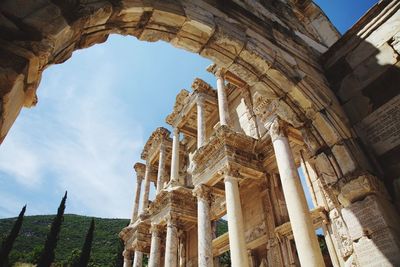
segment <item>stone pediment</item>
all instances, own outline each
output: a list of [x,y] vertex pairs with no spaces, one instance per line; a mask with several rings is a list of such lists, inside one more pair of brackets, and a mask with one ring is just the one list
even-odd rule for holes
[[176,98],[172,113],[167,116],[166,118],[166,122],[171,125],[174,125],[174,122],[179,115],[183,108],[186,104],[188,100],[189,94],[190,94],[188,90],[182,89],[178,94],[176,97]]
[[172,141],[173,140],[169,137],[170,135],[170,131],[163,127],[159,127],[153,132],[146,143],[142,152],[141,157],[144,160],[148,160],[154,156],[159,152],[160,146],[162,142],[165,143],[166,147],[171,147]]
[[214,125],[218,109],[217,102],[217,94],[215,90],[207,83],[201,79],[197,78],[192,82],[192,87],[193,91],[190,93],[186,90],[182,90],[178,95],[175,102],[173,112],[166,117],[166,122],[174,127],[178,127],[182,133],[188,136],[193,137],[197,137],[197,111],[196,107],[197,101],[200,97],[204,100],[205,106],[205,117],[208,121],[205,123],[208,125]]

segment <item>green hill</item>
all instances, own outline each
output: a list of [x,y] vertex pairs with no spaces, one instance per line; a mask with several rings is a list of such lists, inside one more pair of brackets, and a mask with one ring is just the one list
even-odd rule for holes
[[[21,231],[15,243],[10,257],[11,263],[17,262],[32,262],[39,249],[43,245],[53,219],[55,215],[45,215],[41,216],[25,216]],[[91,260],[92,262],[91,266],[113,266],[117,254],[119,243],[118,232],[129,223],[129,219],[109,219],[95,218],[95,230],[93,243]],[[65,214],[59,240],[56,251],[56,263],[61,265],[67,262],[71,256],[73,249],[81,249],[84,242],[85,236],[90,224],[91,217],[68,214]],[[0,241],[6,236],[12,227],[15,218],[0,219]]]
[[[41,250],[53,219],[55,215],[40,215],[38,216],[25,216],[20,234],[17,238],[10,256],[10,263],[22,262],[31,263]],[[129,219],[111,219],[95,218],[95,227],[94,238],[92,247],[91,262],[90,266],[102,266],[100,267],[114,266],[119,248],[119,243],[118,232],[129,223]],[[56,266],[66,266],[74,251],[81,248],[84,242],[85,236],[90,224],[91,217],[69,214],[65,214],[62,226],[59,240],[56,251]],[[9,232],[13,225],[16,218],[9,218],[5,219],[0,219],[0,242]],[[227,221],[220,219],[217,225],[217,237],[227,231]],[[229,266],[230,260],[229,253],[225,253],[220,258],[220,262],[225,266]]]

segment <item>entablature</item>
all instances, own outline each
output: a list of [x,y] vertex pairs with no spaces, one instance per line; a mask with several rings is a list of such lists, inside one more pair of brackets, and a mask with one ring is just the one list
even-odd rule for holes
[[192,174],[193,176],[193,183],[195,186],[199,184],[205,184],[211,186],[217,184],[222,177],[224,172],[232,170],[236,171],[235,176],[241,176],[239,178],[249,178],[256,179],[264,177],[264,173],[257,158],[257,154],[255,150],[257,140],[241,133],[235,132],[226,126],[221,126],[216,129],[214,134],[206,145],[198,149],[193,157],[193,161],[195,166]]
[[179,219],[179,223],[182,227],[182,229],[186,229],[191,227],[197,223],[197,199],[192,195],[192,189],[180,186],[170,188],[161,190],[154,201],[150,205],[148,209],[149,219],[152,223],[159,225],[165,225],[167,222],[168,216],[173,216]]

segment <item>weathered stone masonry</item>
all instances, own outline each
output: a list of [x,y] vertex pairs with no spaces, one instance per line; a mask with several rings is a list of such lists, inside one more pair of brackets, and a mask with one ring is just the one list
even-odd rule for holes
[[[50,65],[65,62],[75,50],[106,41],[109,34],[116,33],[134,36],[143,41],[165,41],[213,60],[217,64],[209,70],[216,75],[216,89],[199,81],[194,83],[193,92],[181,92],[168,122],[174,129],[171,137],[167,129],[160,130],[151,138],[142,155],[145,164],[135,168],[146,189],[153,183],[157,186],[157,197],[150,203],[148,196],[136,201],[131,225],[121,233],[126,242],[125,262],[132,266],[131,257],[137,254],[133,263],[138,265],[143,254],[152,252],[154,266],[177,264],[184,266],[197,265],[199,255],[210,255],[208,245],[197,248],[197,244],[209,244],[209,227],[197,230],[198,219],[215,221],[226,213],[229,219],[229,234],[212,240],[212,254],[216,256],[227,249],[237,252],[232,258],[235,266],[257,265],[278,266],[297,265],[312,266],[320,261],[311,233],[311,225],[322,226],[334,266],[394,266],[400,264],[398,212],[395,205],[397,180],[400,170],[398,163],[400,144],[397,128],[399,103],[398,74],[399,44],[399,0],[381,1],[341,38],[327,18],[315,4],[306,0],[163,1],[115,0],[82,1],[52,0],[5,0],[0,3],[0,91],[1,107],[0,136],[3,140],[23,106],[30,107],[37,103],[36,93],[42,72]],[[303,198],[295,168],[300,166],[305,173],[310,191],[317,209],[309,214],[301,206],[293,208],[291,197]],[[210,201],[192,192],[195,186],[209,186],[211,193]],[[307,244],[308,251],[297,245],[297,259],[295,244]],[[205,267],[211,261],[202,258]],[[254,191],[260,196],[253,201]],[[140,212],[139,203],[144,207]]]

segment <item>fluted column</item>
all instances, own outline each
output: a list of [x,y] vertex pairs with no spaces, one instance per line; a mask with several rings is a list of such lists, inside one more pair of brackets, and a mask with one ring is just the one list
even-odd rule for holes
[[132,265],[132,256],[130,252],[126,250],[124,250],[123,253],[124,260],[123,267],[131,267]]
[[150,182],[150,177],[151,167],[149,162],[146,162],[145,180],[145,188],[143,197],[142,202],[142,211],[145,211],[146,207],[147,208],[149,201]]
[[161,143],[160,147],[159,158],[158,172],[157,179],[157,183],[156,194],[157,194],[162,190],[164,183],[164,177],[165,159],[165,147],[164,143]]
[[172,150],[171,169],[171,184],[178,184],[179,182],[179,135],[179,129],[175,127],[173,131],[173,139]]
[[150,251],[149,262],[148,266],[151,267],[159,267],[160,265],[160,236],[162,229],[160,225],[158,225],[152,224],[150,230],[152,235],[151,236],[151,246]]
[[193,194],[197,197],[198,215],[198,267],[213,267],[212,242],[212,232],[210,216],[210,207],[211,191],[209,187],[204,185],[197,185],[193,191]]
[[138,213],[140,197],[141,189],[142,182],[143,178],[139,176],[137,176],[137,182],[135,196],[135,200],[134,205],[133,212],[131,220],[131,224],[132,223],[136,220]]
[[293,234],[301,266],[314,267],[325,266],[315,232],[303,189],[301,185],[300,180],[289,143],[285,128],[282,121],[277,118],[273,118],[269,125],[269,132],[272,141],[283,190],[290,220]]
[[245,240],[243,224],[243,219],[241,203],[239,190],[238,183],[239,183],[238,178],[229,175],[225,175],[224,184],[225,182],[226,211],[227,209],[228,227],[229,243],[230,247],[231,263],[233,267],[249,267],[248,258]]
[[218,69],[215,73],[215,75],[217,79],[217,84],[218,104],[219,111],[220,123],[222,125],[226,125],[228,126],[230,120],[229,115],[228,102],[225,87],[224,72],[222,69]]
[[206,139],[206,133],[205,114],[205,106],[204,108],[205,102],[204,97],[200,96],[198,96],[197,101],[197,148],[198,148],[202,147],[205,143]]
[[166,235],[165,256],[165,262],[164,267],[178,267],[178,243],[179,239],[178,238],[177,219],[171,216],[169,216],[167,220],[167,231]]
[[143,256],[143,252],[137,251],[135,251],[133,265],[133,267],[142,267]]

